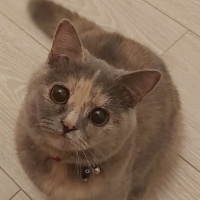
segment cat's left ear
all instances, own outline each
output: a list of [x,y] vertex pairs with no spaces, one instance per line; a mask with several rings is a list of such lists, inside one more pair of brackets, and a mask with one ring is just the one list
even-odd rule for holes
[[138,71],[129,73],[121,76],[117,78],[117,82],[128,90],[132,100],[131,105],[133,106],[140,102],[157,84],[159,81],[161,77],[161,73],[159,71],[153,70],[141,70],[143,71]]
[[84,56],[82,46],[80,40],[76,31],[73,25],[69,21],[65,19],[66,20],[61,21],[56,31],[53,39],[53,43],[52,48],[49,55],[49,64],[57,58],[62,57],[69,59],[69,61],[77,63],[83,62],[84,58]]

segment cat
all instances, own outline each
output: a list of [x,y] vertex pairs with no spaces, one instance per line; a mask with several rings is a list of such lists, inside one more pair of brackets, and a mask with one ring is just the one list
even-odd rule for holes
[[[18,157],[23,168],[32,181],[45,194],[49,200],[138,200],[151,199],[150,195],[156,188],[155,183],[161,184],[158,179],[165,176],[165,168],[169,166],[176,154],[175,148],[178,144],[181,124],[181,106],[178,92],[164,63],[158,56],[146,47],[115,32],[107,32],[96,24],[53,2],[42,0],[30,0],[28,8],[32,19],[53,41],[47,60],[31,77],[27,89],[27,94],[23,103],[16,127],[16,148]],[[156,199],[155,195],[152,199]]]

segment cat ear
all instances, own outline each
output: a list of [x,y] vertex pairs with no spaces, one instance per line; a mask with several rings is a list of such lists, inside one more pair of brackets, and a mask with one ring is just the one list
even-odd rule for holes
[[132,106],[133,106],[138,103],[155,87],[159,81],[161,77],[161,73],[159,71],[153,70],[144,70],[140,71],[134,72],[120,76],[117,80],[119,84],[123,86],[128,90],[131,95],[131,96],[133,99]]
[[84,58],[82,46],[80,40],[76,31],[74,27],[69,21],[65,19],[66,20],[61,21],[56,31],[53,39],[53,43],[52,48],[49,55],[49,62],[53,61],[57,58],[62,57],[64,57],[68,59],[72,62],[83,62]]

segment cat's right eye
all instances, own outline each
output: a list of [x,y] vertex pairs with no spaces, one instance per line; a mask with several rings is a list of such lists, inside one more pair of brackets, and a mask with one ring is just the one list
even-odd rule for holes
[[51,90],[50,94],[51,98],[55,103],[62,104],[66,103],[68,101],[69,97],[70,93],[69,95],[69,90],[63,86],[57,85],[55,85]]

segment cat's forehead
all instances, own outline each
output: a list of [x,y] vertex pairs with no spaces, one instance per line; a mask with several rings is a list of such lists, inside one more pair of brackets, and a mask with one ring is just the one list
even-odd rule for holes
[[104,89],[102,84],[98,84],[100,76],[100,70],[97,70],[93,75],[89,77],[87,76],[77,77],[73,76],[69,77],[66,83],[67,86],[70,91],[71,95],[70,96],[69,103],[71,103],[75,105],[79,105],[81,107],[89,103],[91,104],[92,103],[96,105],[101,106],[105,105],[108,100],[108,94],[107,96],[104,92],[103,93]]
[[90,75],[91,76],[85,76],[83,73],[82,76],[69,76],[66,81],[68,86],[72,89],[80,90],[78,91],[80,92],[81,90],[85,90],[85,92],[87,87],[88,91],[89,89],[90,91],[93,86],[95,82],[98,78],[100,73],[100,70],[97,70],[97,71]]
[[[50,87],[58,83],[64,85],[69,89],[70,93],[70,97],[68,102],[72,105],[79,105],[79,107],[84,107],[84,105],[89,104],[92,106],[99,106],[103,107],[112,106],[110,104],[113,96],[116,96],[117,91],[115,95],[114,90],[118,91],[118,88],[114,88],[116,77],[118,76],[117,71],[115,70],[106,63],[102,61],[89,59],[84,65],[69,66],[64,63],[62,65],[58,64],[53,66],[49,69],[46,78],[45,76],[46,84]],[[112,87],[112,90],[110,88]]]

